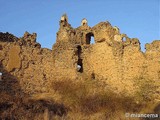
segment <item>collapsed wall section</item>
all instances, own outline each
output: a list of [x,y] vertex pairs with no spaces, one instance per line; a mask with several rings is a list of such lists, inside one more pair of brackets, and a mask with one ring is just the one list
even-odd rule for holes
[[[56,42],[53,46],[52,50],[41,48],[40,44],[36,42],[36,33],[30,34],[27,31],[22,38],[17,38],[7,33],[5,34],[1,33],[0,56],[0,63],[3,67],[0,72],[3,72],[3,69],[7,70],[8,72],[17,77],[23,90],[31,94],[50,91],[47,88],[52,80],[60,80],[67,79],[76,80],[80,79],[84,80],[86,78],[93,80],[97,80],[104,81],[105,83],[118,91],[122,91],[128,89],[135,90],[135,81],[141,79],[141,78],[154,80],[155,82],[159,80],[160,76],[159,53],[159,41],[155,41],[152,43],[146,45],[146,51],[144,54],[140,49],[140,43],[138,39],[132,38],[127,37],[127,35],[121,33],[117,27],[112,27],[109,22],[102,22],[91,28],[87,23],[85,19],[80,27],[73,29],[65,17],[60,21],[60,28],[57,34],[57,38]],[[91,37],[94,37],[95,43],[91,45]]]
[[[158,103],[159,98],[160,84],[159,80],[160,78],[160,40],[153,41],[151,44],[146,44],[146,53],[142,52],[140,48],[140,43],[138,39],[134,38],[130,38],[125,34],[121,34],[117,27],[112,27],[109,22],[102,22],[93,27],[89,27],[86,19],[83,19],[80,27],[74,29],[68,22],[67,15],[61,17],[60,28],[57,34],[57,39],[51,50],[45,48],[41,48],[40,44],[36,42],[36,33],[31,34],[26,31],[22,38],[18,38],[8,33],[0,33],[0,73],[2,73],[2,78],[0,82],[0,93],[1,97],[0,101],[3,105],[9,106],[13,104],[18,107],[19,103],[23,104],[21,99],[25,99],[25,94],[30,97],[26,99],[31,100],[31,107],[33,107],[35,103],[44,103],[41,107],[43,106],[42,114],[33,113],[35,118],[40,115],[41,117],[45,116],[44,119],[48,119],[50,111],[51,114],[58,111],[62,117],[66,112],[63,105],[55,104],[56,101],[64,103],[63,92],[68,94],[69,96],[73,94],[80,99],[79,95],[73,85],[79,83],[77,81],[89,84],[85,86],[78,85],[78,91],[84,87],[93,87],[93,90],[89,91],[85,88],[81,92],[86,95],[86,92],[92,92],[89,97],[96,102],[93,98],[95,98],[97,89],[104,92],[111,90],[111,94],[115,92],[122,93],[118,95],[129,96],[136,96],[136,105],[139,106],[140,98],[144,102],[146,101]],[[91,45],[91,37],[94,37],[95,43]],[[94,82],[88,82],[87,80],[95,82],[94,86],[90,85]],[[28,109],[28,106],[23,105],[24,108]],[[5,101],[9,102],[9,104],[2,103]],[[60,93],[57,89],[62,90],[61,95]],[[54,82],[60,83],[53,85],[53,82]],[[88,96],[84,99],[88,101]]]
[[[18,82],[21,88],[24,92],[28,94],[32,94],[44,92],[48,91],[46,85],[47,87],[48,82],[53,78],[50,77],[54,74],[51,73],[53,68],[53,63],[52,54],[51,50],[42,48],[41,50],[40,45],[40,44],[36,42],[36,34],[29,34],[27,31],[22,38],[17,38],[13,36],[11,39],[10,36],[8,41],[7,37],[9,33],[1,33],[0,42],[1,49],[0,52],[0,71],[3,75],[2,76],[2,81],[5,80],[13,82],[19,81]],[[16,77],[9,78],[8,74],[9,74]],[[3,39],[1,38],[5,38],[5,40]]]
[[76,72],[76,65],[78,60],[77,51],[77,47],[72,45],[72,44],[67,43],[65,44],[66,43],[60,44],[62,43],[56,43],[55,45],[54,43],[53,50],[53,62],[55,70],[55,73],[54,74],[56,79],[75,79],[77,77],[76,74],[77,70]]

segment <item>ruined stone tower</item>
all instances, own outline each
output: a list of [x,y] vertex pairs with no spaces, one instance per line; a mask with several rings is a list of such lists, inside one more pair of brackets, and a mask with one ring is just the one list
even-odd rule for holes
[[[74,98],[85,100],[86,104],[90,99],[89,107],[94,102],[96,90],[101,94],[112,90],[111,94],[115,93],[120,96],[128,96],[132,97],[137,95],[137,93],[148,99],[157,104],[156,100],[160,99],[159,95],[160,87],[160,40],[156,40],[149,44],[145,45],[147,51],[141,52],[140,43],[137,38],[130,38],[125,34],[121,33],[118,27],[111,25],[108,21],[99,23],[92,27],[88,26],[88,21],[84,18],[81,22],[80,26],[74,29],[69,23],[69,19],[65,13],[60,19],[59,23],[60,27],[57,36],[56,42],[53,46],[52,50],[45,48],[41,48],[40,44],[36,42],[37,33],[32,34],[25,32],[24,37],[18,38],[9,33],[0,33],[0,97],[1,95],[0,106],[8,106],[8,108],[2,107],[0,114],[0,119],[5,117],[12,114],[8,113],[7,109],[14,113],[17,110],[22,111],[17,114],[22,113],[24,117],[29,110],[28,115],[33,114],[35,120],[39,117],[39,119],[48,119],[49,113],[53,113],[53,118],[57,113],[61,116],[67,113],[63,104],[68,105],[64,101],[63,95],[68,94],[69,101],[73,99],[74,103],[78,103]],[[87,86],[89,87],[88,92],[80,90],[85,86],[80,83],[88,84],[88,81],[93,81]],[[36,109],[39,113],[34,113],[33,106],[37,107],[37,104],[41,104],[42,110],[40,111]],[[20,107],[21,108],[12,109],[12,105]],[[90,42],[93,37],[94,39],[94,43]],[[98,107],[101,102],[96,102]],[[108,103],[108,99],[105,99],[106,103]],[[102,104],[105,101],[102,98]],[[71,93],[74,97],[70,97]],[[6,111],[5,115],[2,113]],[[76,93],[79,88],[78,94]],[[87,98],[91,96],[91,99]],[[97,108],[96,111],[100,111]],[[79,92],[83,93],[79,94]],[[85,96],[87,92],[87,96]]]
[[[56,42],[53,46],[53,56],[55,68],[58,70],[56,76],[76,78],[82,75],[83,74],[87,75],[88,77],[95,78],[96,76],[100,76],[106,78],[104,79],[115,78],[122,79],[123,67],[123,62],[122,58],[124,51],[124,47],[128,46],[132,46],[132,52],[137,51],[141,52],[140,51],[140,44],[138,39],[131,39],[125,34],[121,34],[118,27],[112,27],[110,23],[108,21],[106,22],[102,22],[98,24],[93,27],[88,26],[87,19],[84,18],[81,22],[81,26],[77,28],[72,28],[70,24],[68,22],[68,18],[66,14],[61,17],[59,30],[57,34],[57,38]],[[91,44],[91,37],[94,37],[95,43],[96,44]],[[122,41],[124,40],[124,37],[126,41]],[[110,68],[113,67],[112,69]]]
[[[157,67],[157,72],[150,74],[149,67],[144,67],[148,64],[146,57],[153,52],[146,51],[146,54],[141,51],[139,39],[135,38],[129,38],[126,34],[120,33],[119,27],[113,26],[107,21],[105,22],[101,22],[96,25],[92,27],[88,26],[88,21],[84,18],[81,22],[81,26],[76,28],[72,28],[70,24],[68,23],[68,19],[67,15],[63,15],[60,21],[60,27],[57,33],[57,38],[56,42],[53,46],[53,56],[54,66],[56,70],[55,73],[57,79],[65,78],[70,79],[77,79],[82,78],[85,76],[92,79],[104,80],[107,84],[111,84],[115,87],[119,87],[120,84],[124,83],[121,87],[122,89],[122,86],[127,88],[127,86],[131,88],[134,87],[132,82],[123,82],[126,81],[131,81],[136,78],[144,77],[148,77],[149,79],[153,79],[157,80],[155,73],[160,72],[160,67],[157,60],[156,65],[157,63],[156,69]],[[91,38],[94,37],[95,44],[91,44]]]
[[[125,89],[130,88],[134,88],[133,79],[138,78],[142,78],[146,77],[149,79],[157,81],[159,79],[160,67],[159,60],[160,56],[158,51],[160,50],[159,47],[160,42],[157,40],[150,44],[146,44],[146,53],[142,52],[140,48],[140,41],[136,38],[129,38],[126,34],[120,33],[119,28],[115,26],[113,27],[108,21],[99,23],[92,27],[88,26],[88,21],[84,18],[81,22],[80,26],[74,29],[69,23],[68,17],[65,13],[61,18],[59,23],[60,27],[57,33],[57,37],[56,42],[53,46],[52,50],[41,48],[40,44],[36,42],[36,33],[30,34],[27,31],[22,38],[18,38],[8,33],[0,33],[0,55],[1,53],[0,61],[2,67],[0,71],[5,77],[5,73],[2,71],[7,71],[18,78],[22,78],[20,80],[23,89],[34,92],[43,91],[40,87],[44,87],[44,82],[46,86],[50,81],[55,80],[61,80],[65,79],[78,80],[78,79],[85,80],[85,78],[96,80],[104,81],[105,83],[110,85],[114,88]],[[31,90],[35,84],[38,86],[35,91]],[[25,86],[28,82],[34,84],[30,84],[32,87]],[[94,38],[95,44],[91,43],[91,38]]]

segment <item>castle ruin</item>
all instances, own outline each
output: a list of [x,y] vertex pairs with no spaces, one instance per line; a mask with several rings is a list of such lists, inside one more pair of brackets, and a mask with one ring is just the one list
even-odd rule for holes
[[[146,78],[153,81],[158,87],[157,91],[159,91],[160,68],[160,40],[156,40],[149,44],[145,44],[146,51],[142,53],[139,40],[136,38],[130,38],[125,34],[121,33],[118,27],[111,25],[108,21],[99,23],[93,27],[88,26],[88,22],[86,18],[81,21],[81,26],[74,28],[69,24],[68,18],[66,14],[61,17],[59,23],[60,27],[57,33],[57,37],[56,42],[53,46],[52,50],[45,48],[41,48],[40,44],[36,42],[36,33],[31,34],[25,31],[24,37],[18,38],[11,34],[7,33],[0,33],[0,72],[2,75],[2,79],[0,84],[3,86],[2,81],[10,81],[10,84],[18,84],[12,81],[17,81],[20,89],[26,94],[33,96],[39,94],[52,92],[46,88],[50,87],[50,83],[55,80],[62,80],[69,79],[75,81],[88,79],[100,82],[105,85],[110,87],[114,91],[118,93],[126,90],[126,94],[132,94],[138,89],[135,84],[135,80],[142,80]],[[159,99],[159,94],[158,96],[155,90],[155,99]],[[91,43],[91,38],[94,38],[95,43]],[[11,93],[14,92],[10,89],[6,90]],[[4,91],[5,88],[1,87],[1,91]]]

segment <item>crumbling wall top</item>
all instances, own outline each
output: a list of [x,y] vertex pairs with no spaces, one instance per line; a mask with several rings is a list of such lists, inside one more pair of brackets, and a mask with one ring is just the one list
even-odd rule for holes
[[61,16],[61,21],[65,21],[68,22],[68,17],[66,13]]
[[14,35],[7,32],[5,33],[0,32],[0,41],[5,42],[13,42],[18,40],[18,38],[14,36]]
[[150,43],[145,44],[145,46],[146,52],[151,51],[160,51],[160,41],[158,40],[154,40],[153,42],[149,44]]
[[37,33],[36,35],[36,33],[30,34],[30,33],[26,31],[24,34],[23,39],[26,41],[36,42]]
[[83,18],[81,22],[81,26],[89,25],[88,24],[88,22],[86,18]]

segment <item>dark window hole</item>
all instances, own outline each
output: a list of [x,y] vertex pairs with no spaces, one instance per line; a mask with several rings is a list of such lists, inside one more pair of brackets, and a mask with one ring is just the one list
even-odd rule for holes
[[93,33],[90,33],[86,34],[86,44],[94,44],[95,42],[94,38],[94,34]]

